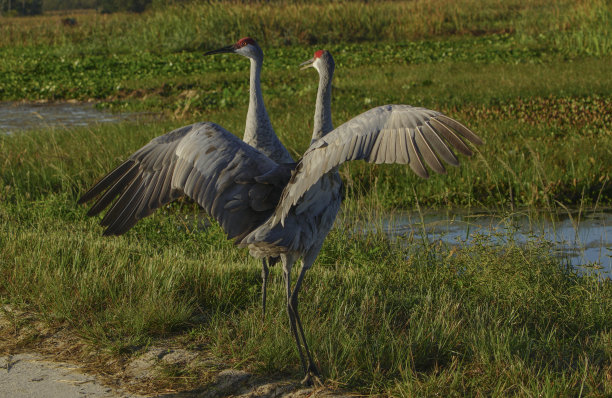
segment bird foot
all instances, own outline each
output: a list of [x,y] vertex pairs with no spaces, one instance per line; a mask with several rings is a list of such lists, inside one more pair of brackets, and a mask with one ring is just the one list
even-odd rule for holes
[[318,370],[315,365],[311,364],[305,376],[301,382],[302,385],[308,386],[319,387],[323,386],[323,382],[320,379]]

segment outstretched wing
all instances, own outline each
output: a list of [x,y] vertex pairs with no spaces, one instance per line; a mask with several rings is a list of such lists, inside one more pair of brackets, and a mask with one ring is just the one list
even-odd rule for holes
[[451,148],[471,157],[472,152],[463,139],[467,140],[475,144],[482,144],[482,140],[462,124],[436,111],[404,105],[386,105],[374,108],[353,118],[312,144],[298,164],[295,172],[283,193],[279,204],[275,212],[274,220],[283,222],[291,207],[295,205],[305,192],[325,174],[345,161],[362,159],[372,163],[393,163],[408,164],[419,177],[428,178],[428,173],[425,164],[438,173],[447,173],[440,159],[456,167],[459,163]]
[[199,123],[183,127],[156,138],[133,154],[123,163],[104,177],[79,199],[79,203],[84,203],[102,194],[87,215],[97,215],[115,200],[100,224],[107,227],[104,235],[119,235],[125,233],[139,220],[163,205],[185,194],[194,200],[219,222],[229,238],[242,238],[269,217],[278,202],[282,189],[288,181],[292,166],[279,165],[226,130],[213,123]]

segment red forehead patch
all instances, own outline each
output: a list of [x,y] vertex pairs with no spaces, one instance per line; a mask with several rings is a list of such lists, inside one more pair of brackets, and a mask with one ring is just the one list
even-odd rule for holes
[[243,47],[249,44],[254,45],[255,45],[255,41],[252,38],[248,37],[244,37],[237,41],[235,46],[238,47]]
[[325,50],[319,50],[314,53],[314,57],[315,59],[320,58],[323,54]]

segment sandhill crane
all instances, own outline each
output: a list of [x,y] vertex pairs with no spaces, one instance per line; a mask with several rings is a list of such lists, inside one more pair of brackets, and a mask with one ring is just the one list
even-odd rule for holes
[[[294,160],[278,138],[272,126],[263,99],[260,78],[264,55],[258,44],[251,37],[245,37],[232,45],[208,52],[204,55],[223,53],[237,53],[249,57],[251,62],[250,71],[250,97],[245,130],[243,141],[247,143],[277,163],[286,164],[293,164]],[[267,283],[269,272],[269,266],[273,265],[278,261],[278,257],[262,258],[262,316],[265,317]]]
[[[124,219],[125,213],[119,213],[120,207],[113,206],[114,211],[109,211],[101,224],[107,226],[104,235],[121,235],[129,229],[141,218],[146,216],[159,207],[187,193],[191,188],[186,186],[172,192],[166,192],[170,180],[164,180],[160,174],[154,172],[160,163],[149,163],[155,156],[160,156],[179,146],[187,148],[194,139],[190,128],[183,128],[154,139],[147,145],[133,155],[123,164],[100,181],[79,199],[79,203],[87,202],[116,182],[124,184],[132,183],[132,178],[148,176],[143,186],[152,191],[148,194],[157,198],[147,203],[141,203],[142,207],[138,212]],[[275,162],[283,165],[282,169],[289,169],[294,162],[288,151],[279,140],[272,126],[263,100],[260,79],[264,56],[260,47],[254,39],[246,37],[231,45],[207,52],[205,55],[224,53],[234,53],[250,58],[250,96],[243,141],[259,151]],[[268,265],[273,265],[279,258],[262,258],[262,312],[265,317],[266,289],[269,270]],[[237,237],[260,224],[253,220],[248,220],[239,227],[234,225],[225,229],[230,237]],[[120,192],[111,190],[112,195],[107,194],[90,209],[88,215],[92,216],[101,212]],[[259,207],[258,217],[265,219],[272,208],[265,210]],[[132,177],[120,180],[122,170]],[[117,201],[117,206],[125,206],[127,202]],[[148,156],[146,160],[140,161],[140,156]],[[275,198],[271,206],[277,204]],[[212,130],[219,126],[211,126]],[[159,162],[162,158],[155,158]]]
[[[417,175],[427,179],[428,173],[421,159],[437,173],[447,173],[438,156],[451,165],[458,166],[458,161],[447,143],[466,155],[471,156],[472,152],[460,137],[465,138],[475,144],[482,144],[481,139],[460,123],[436,111],[404,105],[388,105],[374,108],[350,120],[334,130],[332,122],[331,105],[332,80],[335,66],[333,58],[329,52],[319,49],[312,59],[302,64],[303,68],[313,67],[319,72],[319,83],[316,101],[313,132],[311,144],[296,167],[288,184],[284,189],[273,216],[243,239],[239,246],[248,247],[252,256],[280,256],[282,262],[288,313],[291,327],[305,374],[304,383],[310,384],[319,374],[308,348],[298,311],[298,295],[306,272],[313,264],[333,224],[340,207],[342,182],[337,168],[345,161],[362,159],[374,163],[407,163]],[[291,287],[291,269],[298,258],[302,258],[302,264],[294,288]],[[306,352],[307,364],[301,349]]]
[[260,80],[261,71],[264,57],[263,52],[255,40],[249,37],[246,37],[239,40],[234,44],[204,53],[208,55],[223,53],[234,53],[242,55],[250,59],[250,96],[245,129],[243,141],[255,148],[271,159],[278,163],[293,163],[294,160],[278,138],[273,128],[266,109],[263,99]]
[[[287,311],[305,375],[304,382],[311,383],[319,373],[307,345],[298,311],[298,295],[305,273],[312,265],[333,223],[340,205],[340,181],[337,169],[344,161],[361,159],[376,163],[407,163],[421,178],[428,175],[420,157],[436,172],[446,172],[437,156],[453,166],[459,163],[450,146],[467,155],[473,154],[461,137],[479,145],[482,140],[458,122],[434,111],[403,105],[387,105],[371,109],[333,130],[331,120],[331,84],[334,67],[333,59],[327,51],[317,51],[312,59],[306,63],[315,67],[320,73],[313,140],[297,166],[277,162],[214,123],[198,123],[175,130],[151,141],[105,177],[81,198],[80,203],[104,193],[87,214],[97,214],[110,204],[114,198],[118,198],[102,220],[108,234],[121,234],[160,206],[184,194],[198,202],[221,226],[229,237],[241,246],[247,246],[251,254],[259,258],[282,258],[287,300]],[[300,257],[304,260],[295,286],[291,289],[291,268]],[[302,349],[306,352],[307,365]]]

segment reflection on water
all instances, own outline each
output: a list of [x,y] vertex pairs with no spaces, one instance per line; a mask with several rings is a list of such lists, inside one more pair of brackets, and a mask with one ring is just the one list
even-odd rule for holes
[[0,134],[10,134],[19,131],[46,128],[69,127],[84,126],[95,123],[119,122],[132,116],[132,115],[108,113],[95,108],[92,104],[74,103],[56,103],[34,104],[10,103],[0,103]]
[[516,242],[523,243],[529,240],[546,240],[554,243],[554,254],[566,259],[580,271],[594,269],[603,276],[612,278],[612,210],[602,210],[560,214],[533,214],[519,213],[504,217],[488,213],[447,211],[431,212],[422,214],[414,213],[397,213],[383,217],[376,225],[370,224],[363,230],[372,231],[378,227],[391,236],[400,239],[408,237],[415,239],[425,239],[430,242],[439,241],[451,245],[469,244],[476,234],[490,236],[493,241],[504,242],[511,236]]

